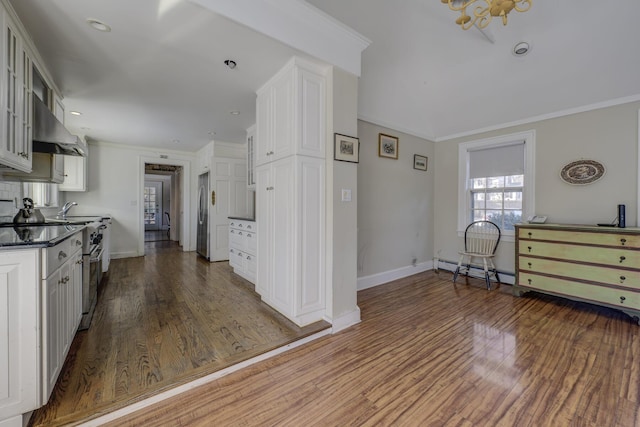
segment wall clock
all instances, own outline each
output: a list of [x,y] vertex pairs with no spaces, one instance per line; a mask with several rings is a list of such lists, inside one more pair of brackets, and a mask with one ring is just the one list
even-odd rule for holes
[[590,184],[600,179],[605,173],[605,167],[599,162],[592,160],[580,160],[571,162],[564,166],[560,172],[560,176],[562,180],[569,184],[576,185],[583,185]]

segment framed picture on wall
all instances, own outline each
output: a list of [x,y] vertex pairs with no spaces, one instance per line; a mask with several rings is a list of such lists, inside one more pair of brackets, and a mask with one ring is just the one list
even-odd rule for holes
[[334,136],[334,159],[336,160],[357,163],[359,162],[359,139],[357,138],[344,135],[336,133]]
[[423,171],[427,171],[428,159],[428,157],[416,154],[414,156],[414,169],[420,170]]
[[379,157],[383,157],[395,159],[398,159],[398,148],[399,142],[398,138],[387,134],[379,133]]

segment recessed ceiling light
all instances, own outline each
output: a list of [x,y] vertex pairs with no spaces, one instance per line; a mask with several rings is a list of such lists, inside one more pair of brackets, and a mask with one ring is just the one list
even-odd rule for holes
[[88,18],[86,21],[91,27],[98,31],[105,32],[111,32],[111,27],[107,24],[101,21],[96,19]]
[[176,144],[180,143],[180,140],[176,139],[175,138],[172,142]]
[[71,115],[80,116],[82,115],[82,113],[77,111],[70,111],[70,113]]
[[230,111],[230,114],[233,115],[240,115],[240,111],[234,110],[235,111]]
[[530,51],[531,47],[529,43],[525,42],[518,42],[514,47],[512,51],[512,53],[516,56],[523,56],[527,54]]
[[231,69],[235,69],[237,65],[237,63],[233,60],[228,59],[224,61],[224,64],[228,66],[227,67]]

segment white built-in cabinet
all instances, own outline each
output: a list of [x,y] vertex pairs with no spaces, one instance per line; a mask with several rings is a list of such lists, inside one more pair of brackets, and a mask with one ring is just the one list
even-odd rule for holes
[[255,284],[256,280],[257,264],[257,227],[255,221],[244,220],[229,218],[229,264],[233,268],[235,273],[241,276],[250,282]]
[[0,135],[2,135],[0,146],[0,164],[25,172],[30,172],[32,168],[32,126],[33,122],[32,101],[32,61],[19,34],[17,25],[8,12],[0,5],[0,17],[1,25],[0,44],[2,77],[0,81],[0,103],[2,114],[0,121]]
[[256,124],[247,129],[247,134],[246,138],[247,142],[247,187],[252,190],[255,190],[255,186],[256,182],[255,177],[255,146]]
[[84,157],[76,156],[65,156],[64,163],[63,181],[59,186],[59,191],[87,191],[87,174],[88,150],[86,150]]
[[82,316],[82,249],[81,231],[70,238],[55,246],[42,250],[43,267],[42,272],[42,308],[42,346],[43,356],[42,389],[42,404],[47,402],[54,387],[69,350]]
[[0,252],[0,316],[3,325],[0,329],[0,392],[0,424],[10,426],[22,426],[22,414],[30,411],[40,406],[40,356],[39,352],[40,340],[39,267],[39,249],[30,249],[26,250],[4,250]]
[[325,121],[326,114],[325,101],[326,82],[324,68],[295,57],[257,92],[256,167],[256,215],[259,234],[256,290],[263,300],[301,327],[323,318],[326,305],[325,294]]

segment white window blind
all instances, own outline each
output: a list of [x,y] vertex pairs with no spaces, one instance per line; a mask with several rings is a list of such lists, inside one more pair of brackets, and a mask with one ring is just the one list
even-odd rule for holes
[[525,148],[524,141],[514,144],[469,151],[469,179],[477,178],[518,175],[524,174],[524,167],[525,161],[524,156]]

